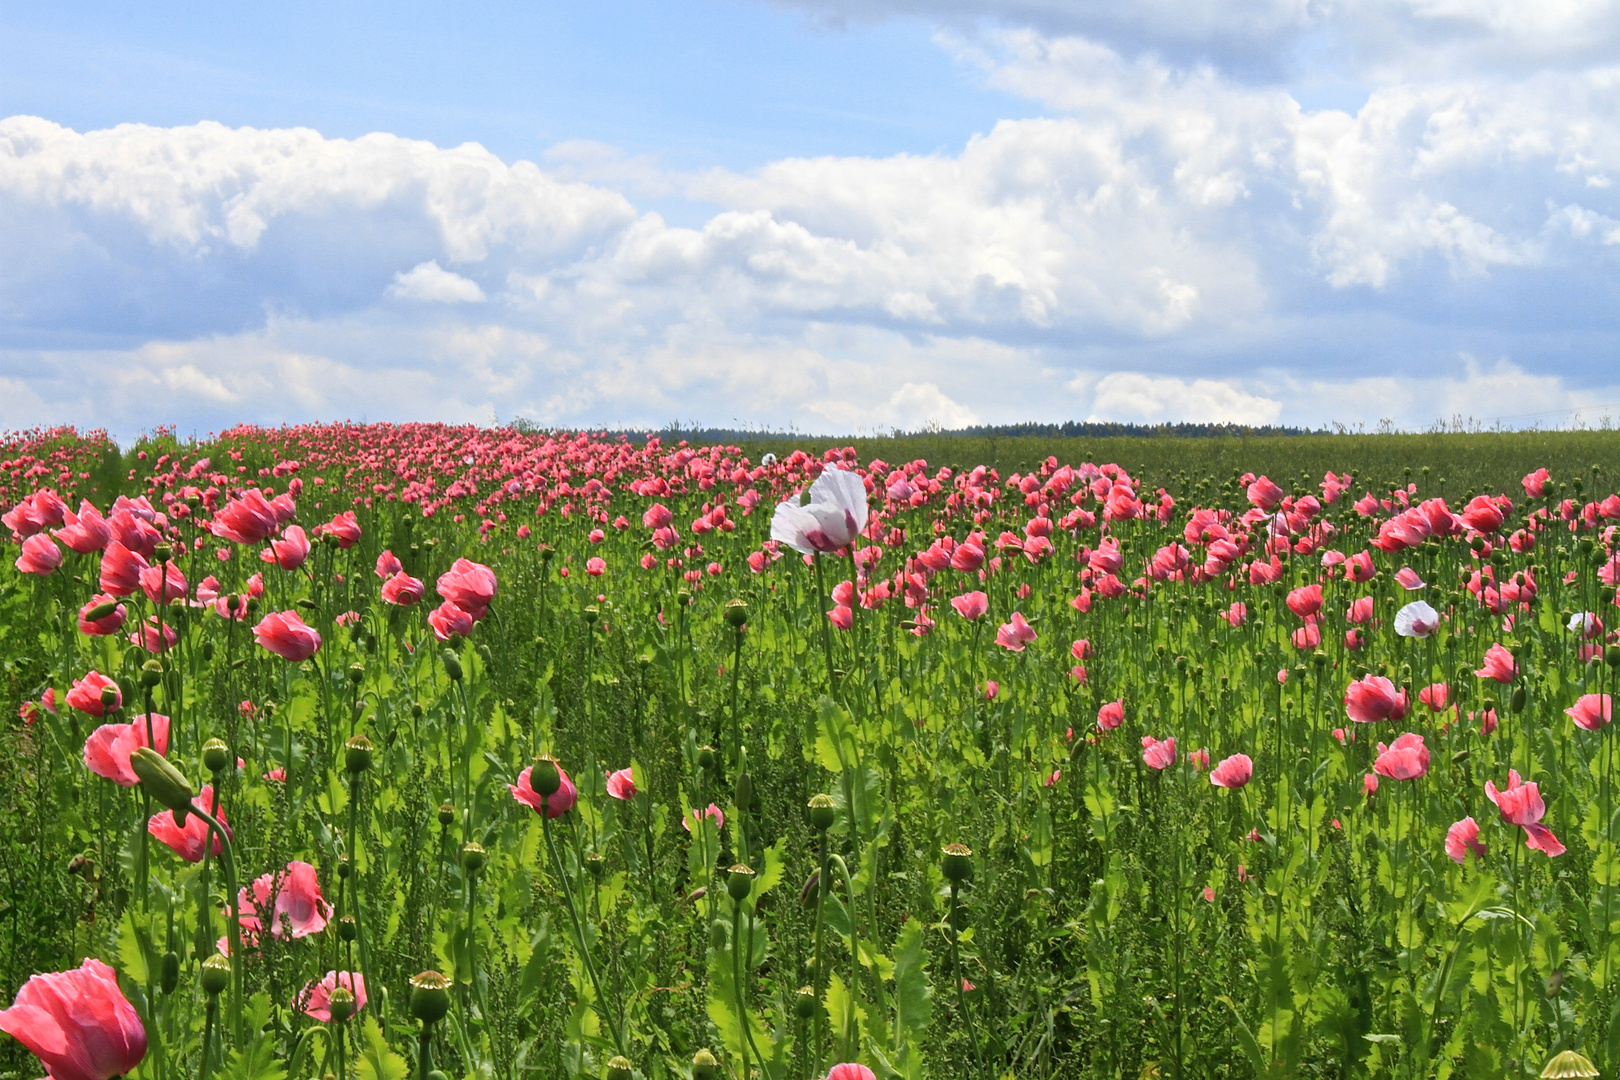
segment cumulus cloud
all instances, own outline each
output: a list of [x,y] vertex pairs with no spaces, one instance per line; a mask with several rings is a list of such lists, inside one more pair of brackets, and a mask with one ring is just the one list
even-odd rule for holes
[[[939,153],[780,159],[753,170],[678,173],[596,142],[561,143],[538,163],[504,161],[475,144],[444,148],[385,134],[338,140],[309,131],[127,125],[83,134],[35,117],[0,119],[0,422],[72,419],[128,430],[178,418],[205,425],[354,414],[489,420],[491,413],[559,424],[769,423],[827,432],[1039,419],[1427,424],[1457,416],[1563,415],[1617,398],[1607,360],[1618,341],[1610,287],[1619,263],[1620,72],[1593,47],[1614,33],[1611,7],[1577,0],[1535,11],[1472,0],[1362,0],[1233,4],[855,3],[807,5],[823,16],[856,19],[911,12],[939,22],[938,43],[988,84],[1038,104],[1045,115],[1006,121]],[[1355,111],[1305,107],[1286,73],[1289,50],[1307,44],[1366,84]],[[715,209],[689,228],[635,204],[668,196]],[[1426,68],[1402,51],[1428,41],[1438,58]],[[1235,38],[1275,69],[1246,64]]]

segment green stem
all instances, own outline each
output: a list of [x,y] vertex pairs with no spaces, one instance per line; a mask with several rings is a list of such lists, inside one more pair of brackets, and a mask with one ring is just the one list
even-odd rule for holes
[[621,1055],[625,1053],[624,1043],[616,1020],[607,1004],[572,896],[572,888],[553,840],[549,817],[546,811],[548,796],[541,795],[541,814],[544,838],[555,868],[574,930],[577,944],[596,996],[599,1012],[609,1025],[616,1048]]

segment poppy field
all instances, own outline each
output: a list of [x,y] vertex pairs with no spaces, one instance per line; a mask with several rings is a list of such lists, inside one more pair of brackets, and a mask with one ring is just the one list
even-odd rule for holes
[[846,446],[796,450],[431,424],[232,429],[200,442],[161,433],[126,455],[100,436],[47,430],[0,436],[0,693],[0,1032],[0,1077],[70,1080],[516,1080],[547,1078],[1463,1077],[1620,1075],[1620,795],[1610,722],[1620,663],[1620,495],[1605,468],[1550,460],[1503,485],[1448,480],[1424,468],[1224,469],[1193,457],[1174,471],[1036,454],[1021,464],[885,459]]

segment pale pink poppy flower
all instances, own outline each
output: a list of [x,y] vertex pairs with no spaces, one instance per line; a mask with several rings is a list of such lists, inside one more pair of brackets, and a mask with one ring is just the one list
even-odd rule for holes
[[1226,788],[1242,788],[1250,781],[1253,771],[1252,759],[1248,755],[1239,753],[1222,760],[1210,773],[1210,781],[1215,786]]
[[838,604],[827,613],[828,619],[837,630],[849,630],[853,624],[853,607],[846,605]]
[[1540,498],[1544,497],[1547,483],[1551,478],[1549,471],[1544,466],[1523,477],[1522,484],[1528,498]]
[[[1292,632],[1291,639],[1294,647],[1301,650],[1309,650],[1317,648],[1321,643],[1321,634],[1319,626],[1313,622],[1297,628]],[[1286,681],[1285,678],[1278,681]]]
[[1404,606],[1397,612],[1394,622],[1394,628],[1398,636],[1407,637],[1426,638],[1438,628],[1440,621],[1440,614],[1427,602],[1418,600]]
[[[90,772],[126,787],[136,787],[140,782],[130,763],[130,757],[137,748],[148,745],[148,714],[141,714],[128,723],[103,724],[88,736],[83,749],[83,761]],[[170,722],[167,716],[153,712],[149,717],[154,750],[161,755],[167,755]]]
[[[148,832],[188,862],[199,863],[203,860],[211,832],[210,828],[197,814],[187,814],[184,826],[177,825],[173,811],[166,810],[152,816],[148,822]],[[227,837],[234,837],[222,807],[218,806],[212,786],[205,783],[195,799],[196,804],[211,813],[223,827]],[[222,840],[215,834],[212,845],[212,855],[219,858],[223,851]]]
[[1498,729],[1498,718],[1494,708],[1488,708],[1478,713],[1470,712],[1469,717],[1470,722],[1477,718],[1481,721],[1479,730],[1482,737],[1489,736]]
[[1176,742],[1173,736],[1161,741],[1145,734],[1141,739],[1143,763],[1157,771],[1161,771],[1173,765],[1176,759]]
[[694,825],[700,823],[705,817],[713,821],[717,829],[724,827],[725,817],[722,811],[714,803],[710,803],[707,808],[700,810],[694,807],[689,809],[682,822],[683,826],[689,833],[693,831]]
[[270,504],[258,490],[250,489],[239,499],[233,500],[216,512],[209,530],[217,537],[241,544],[257,544],[268,538],[280,524],[277,509]]
[[[600,576],[605,573],[607,566],[606,561],[599,557],[593,557],[588,559],[585,565],[585,569],[588,575],[593,576]],[[719,564],[710,564],[717,568]]]
[[98,959],[86,958],[77,970],[32,975],[19,991],[11,1008],[0,1010],[0,1029],[13,1036],[39,1058],[51,1080],[108,1080],[132,1072],[145,1056],[148,1041],[139,1015],[120,990],[116,972]]
[[988,595],[982,591],[974,591],[952,598],[950,602],[959,615],[969,620],[976,620],[980,618],[988,611]]
[[1468,816],[1450,826],[1447,832],[1444,845],[1447,856],[1459,864],[1465,864],[1470,851],[1478,861],[1482,861],[1486,855],[1486,846],[1479,838],[1479,825],[1472,816]]
[[983,693],[983,700],[987,702],[995,700],[998,697],[1000,689],[999,683],[995,680],[987,680]]
[[1520,826],[1525,830],[1527,847],[1542,851],[1550,857],[1555,857],[1564,853],[1565,847],[1548,828],[1540,823],[1546,809],[1536,782],[1522,783],[1516,770],[1510,770],[1507,789],[1497,789],[1492,781],[1486,781],[1486,796],[1497,806],[1503,822]]
[[1397,738],[1393,744],[1387,746],[1381,741],[1378,745],[1379,754],[1374,764],[1374,771],[1379,775],[1398,780],[1416,779],[1426,775],[1430,765],[1430,754],[1421,735],[1406,733]]
[[833,552],[844,547],[860,536],[867,524],[868,507],[865,483],[857,473],[827,467],[810,487],[808,505],[801,505],[795,500],[787,500],[777,506],[771,525],[771,538],[806,554]]
[[1343,565],[1345,578],[1354,582],[1365,582],[1372,579],[1376,574],[1376,569],[1370,552],[1364,550],[1349,557]]
[[1071,654],[1077,661],[1083,661],[1094,655],[1094,651],[1088,639],[1081,639],[1073,642],[1071,646]]
[[1209,768],[1211,755],[1207,748],[1201,748],[1188,753],[1187,758],[1190,765],[1197,771],[1203,771]]
[[1490,646],[1484,657],[1482,668],[1476,669],[1475,674],[1480,677],[1490,679],[1503,684],[1512,683],[1517,673],[1516,661],[1511,652],[1499,643]]
[[309,659],[319,648],[322,642],[319,633],[307,624],[293,611],[270,612],[255,626],[253,632],[257,643],[271,652],[289,661],[299,662]]
[[1011,651],[1022,652],[1028,644],[1036,640],[1038,635],[1021,613],[1014,611],[1009,622],[1000,626],[997,633],[996,644]]
[[1356,625],[1364,624],[1372,619],[1374,611],[1374,599],[1369,596],[1357,599],[1347,608],[1346,621]]
[[1097,716],[1097,725],[1099,730],[1106,731],[1117,729],[1123,723],[1124,717],[1123,699],[1117,699],[1114,701],[1106,703],[1099,708]]
[[1363,786],[1364,794],[1370,796],[1376,793],[1379,787],[1379,779],[1377,775],[1373,773],[1369,773],[1364,775]]
[[1590,693],[1580,697],[1574,705],[1564,711],[1579,726],[1588,731],[1599,731],[1612,720],[1612,700],[1609,694]]
[[436,587],[438,594],[472,617],[474,621],[481,621],[498,589],[495,573],[487,566],[459,557],[451,568],[439,577]]
[[1408,591],[1414,591],[1425,588],[1426,584],[1420,576],[1411,567],[1403,567],[1395,574],[1395,579],[1402,588]]
[[396,573],[385,581],[380,591],[381,598],[388,603],[399,606],[413,606],[421,600],[425,592],[425,584],[402,570]]
[[634,798],[638,792],[633,779],[632,769],[628,767],[607,773],[606,786],[607,793],[612,797],[622,801],[628,801]]
[[15,567],[23,573],[47,578],[59,568],[63,560],[63,553],[50,538],[42,533],[36,533],[23,540],[21,553],[14,561]]
[[332,536],[338,539],[340,549],[346,550],[356,546],[362,535],[354,510],[349,510],[338,514],[329,522],[317,528],[321,536]]
[[651,532],[669,526],[673,519],[673,513],[661,503],[654,503],[642,516],[643,525]]
[[378,555],[375,567],[376,577],[385,580],[403,571],[403,563],[390,551],[386,549]]
[[[116,682],[92,669],[72,684],[66,695],[66,701],[69,706],[96,717],[104,716],[108,711],[115,711],[122,706],[121,690]],[[112,690],[110,704],[104,703],[104,691]]]
[[1400,719],[1405,715],[1407,706],[1404,688],[1398,694],[1391,680],[1382,676],[1368,676],[1362,679],[1351,682],[1345,692],[1343,701],[1348,718],[1358,723],[1372,723],[1392,719]]
[[1472,499],[1458,516],[1467,527],[1485,535],[1493,534],[1500,528],[1505,519],[1503,511],[1493,497],[1480,495]]
[[333,906],[323,898],[316,870],[311,864],[296,860],[288,863],[282,874],[267,873],[239,891],[238,904],[242,930],[252,939],[256,939],[263,929],[262,916],[274,896],[273,906],[270,910],[272,935],[282,940],[303,938],[321,932],[333,915]]
[[872,1070],[863,1064],[855,1063],[840,1063],[832,1066],[824,1080],[877,1080]]
[[354,997],[353,1015],[363,1009],[367,1001],[365,982],[362,973],[328,971],[321,980],[308,983],[294,1001],[293,1006],[313,1018],[323,1023],[330,1023],[332,1019],[330,1005],[332,992],[340,985],[348,989]]
[[1226,611],[1218,613],[1220,617],[1234,627],[1240,626],[1246,621],[1248,612],[1246,604],[1242,602],[1233,602]]
[[1253,506],[1268,513],[1274,510],[1282,501],[1286,494],[1282,488],[1262,475],[1249,484],[1246,492],[1248,500]]

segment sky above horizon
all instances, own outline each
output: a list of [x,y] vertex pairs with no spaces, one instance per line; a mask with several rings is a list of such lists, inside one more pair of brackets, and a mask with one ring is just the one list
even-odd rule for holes
[[236,423],[345,419],[525,420],[566,427],[766,426],[827,433],[1067,419],[1424,426],[1457,418],[1550,427],[1620,416],[1620,62],[1620,2],[1473,0],[1141,0],[690,0],[684,4],[282,4],[273,13],[195,4],[0,3],[0,429],[68,422],[128,435],[166,423],[197,434]]

